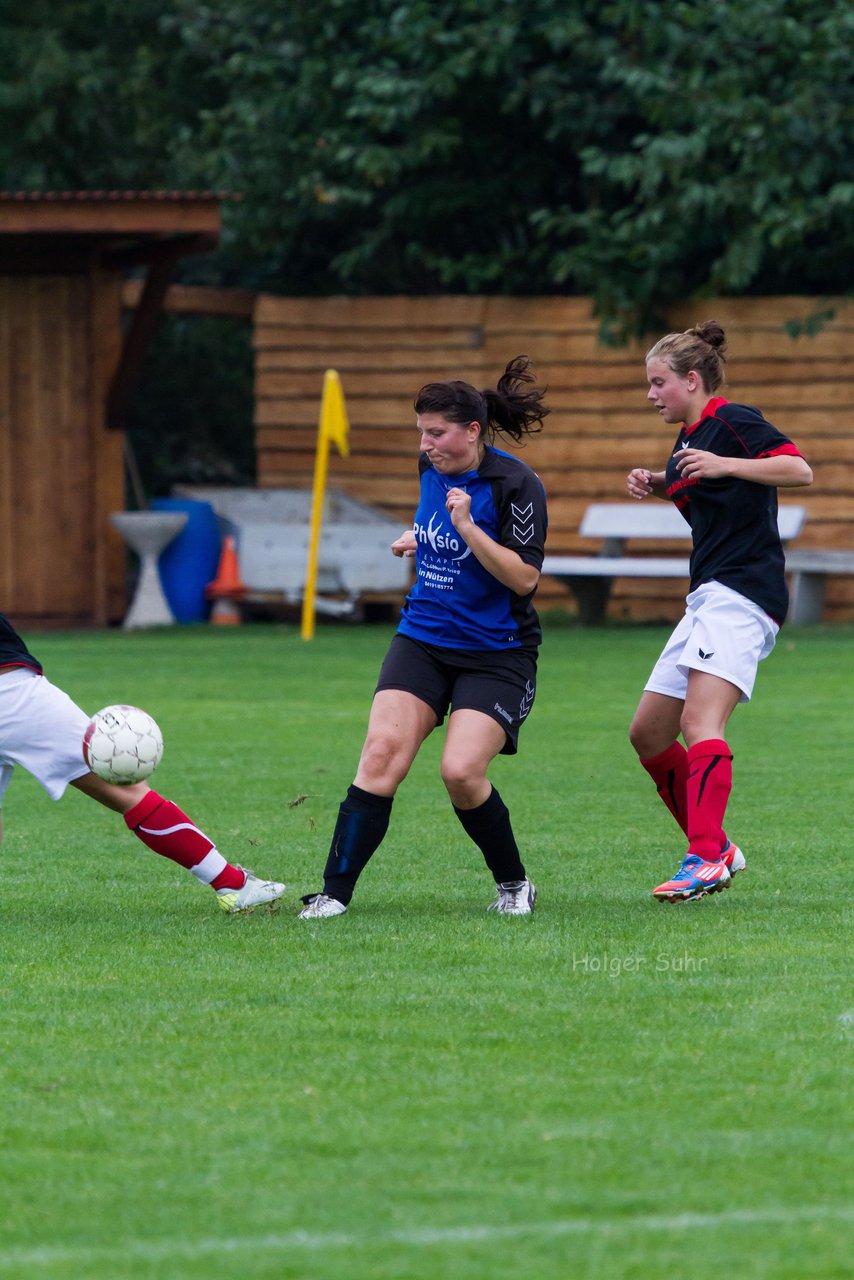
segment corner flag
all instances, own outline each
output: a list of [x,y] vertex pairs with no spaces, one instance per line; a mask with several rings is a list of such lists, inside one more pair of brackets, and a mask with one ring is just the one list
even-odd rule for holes
[[326,486],[330,446],[333,442],[341,456],[349,456],[349,424],[340,380],[337,371],[330,369],[325,372],[320,412],[314,477],[310,532],[302,613],[302,639],[311,639],[314,633],[317,569],[323,508]]
[[347,457],[349,453],[349,445],[348,440],[349,426],[343,394],[338,373],[330,368],[325,374],[320,416],[320,436],[335,444],[341,456]]

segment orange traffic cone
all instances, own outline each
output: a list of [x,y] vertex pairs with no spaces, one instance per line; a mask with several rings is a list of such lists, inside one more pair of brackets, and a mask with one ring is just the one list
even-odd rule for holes
[[243,620],[238,602],[245,596],[246,588],[240,576],[236,546],[234,538],[228,535],[223,538],[223,545],[215,580],[206,586],[205,591],[207,598],[213,601],[210,619],[212,625],[238,625]]

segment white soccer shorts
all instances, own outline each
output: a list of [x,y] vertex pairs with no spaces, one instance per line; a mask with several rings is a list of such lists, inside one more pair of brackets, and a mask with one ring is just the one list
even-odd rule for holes
[[29,668],[12,668],[0,675],[0,805],[14,766],[19,765],[33,775],[55,801],[60,799],[69,783],[89,772],[82,754],[83,736],[90,718],[61,690]]
[[646,690],[685,700],[689,670],[702,671],[728,681],[741,690],[740,702],[748,702],[751,697],[759,663],[773,650],[779,627],[759,606],[739,593],[715,581],[710,581],[689,594],[686,600],[686,613],[671,635],[645,686]]

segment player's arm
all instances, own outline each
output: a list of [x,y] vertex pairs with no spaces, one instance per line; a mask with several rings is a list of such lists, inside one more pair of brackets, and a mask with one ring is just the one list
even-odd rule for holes
[[539,580],[540,574],[537,568],[523,560],[517,552],[498,543],[476,525],[469,519],[466,527],[455,526],[477,559],[492,576],[517,595],[524,596],[535,590]]
[[448,492],[446,504],[454,526],[481,565],[500,582],[517,595],[526,596],[535,589],[539,581],[540,574],[537,568],[523,560],[516,551],[497,542],[474,523],[470,514],[471,496],[461,489],[453,488]]
[[628,475],[626,479],[629,496],[641,500],[649,496],[655,496],[666,499],[666,480],[664,471],[653,472],[645,468],[634,468]]
[[679,450],[675,455],[677,468],[684,477],[697,480],[708,479],[735,478],[772,487],[800,487],[810,485],[813,480],[813,473],[805,459],[798,454],[782,453],[757,458],[727,457],[697,449]]

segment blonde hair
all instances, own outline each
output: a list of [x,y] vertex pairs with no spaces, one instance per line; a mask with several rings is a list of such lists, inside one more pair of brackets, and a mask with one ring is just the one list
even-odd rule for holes
[[727,343],[724,330],[718,322],[709,320],[680,333],[671,333],[660,339],[647,353],[646,360],[660,359],[680,377],[685,377],[692,369],[699,374],[707,391],[718,390],[725,382],[725,368]]

